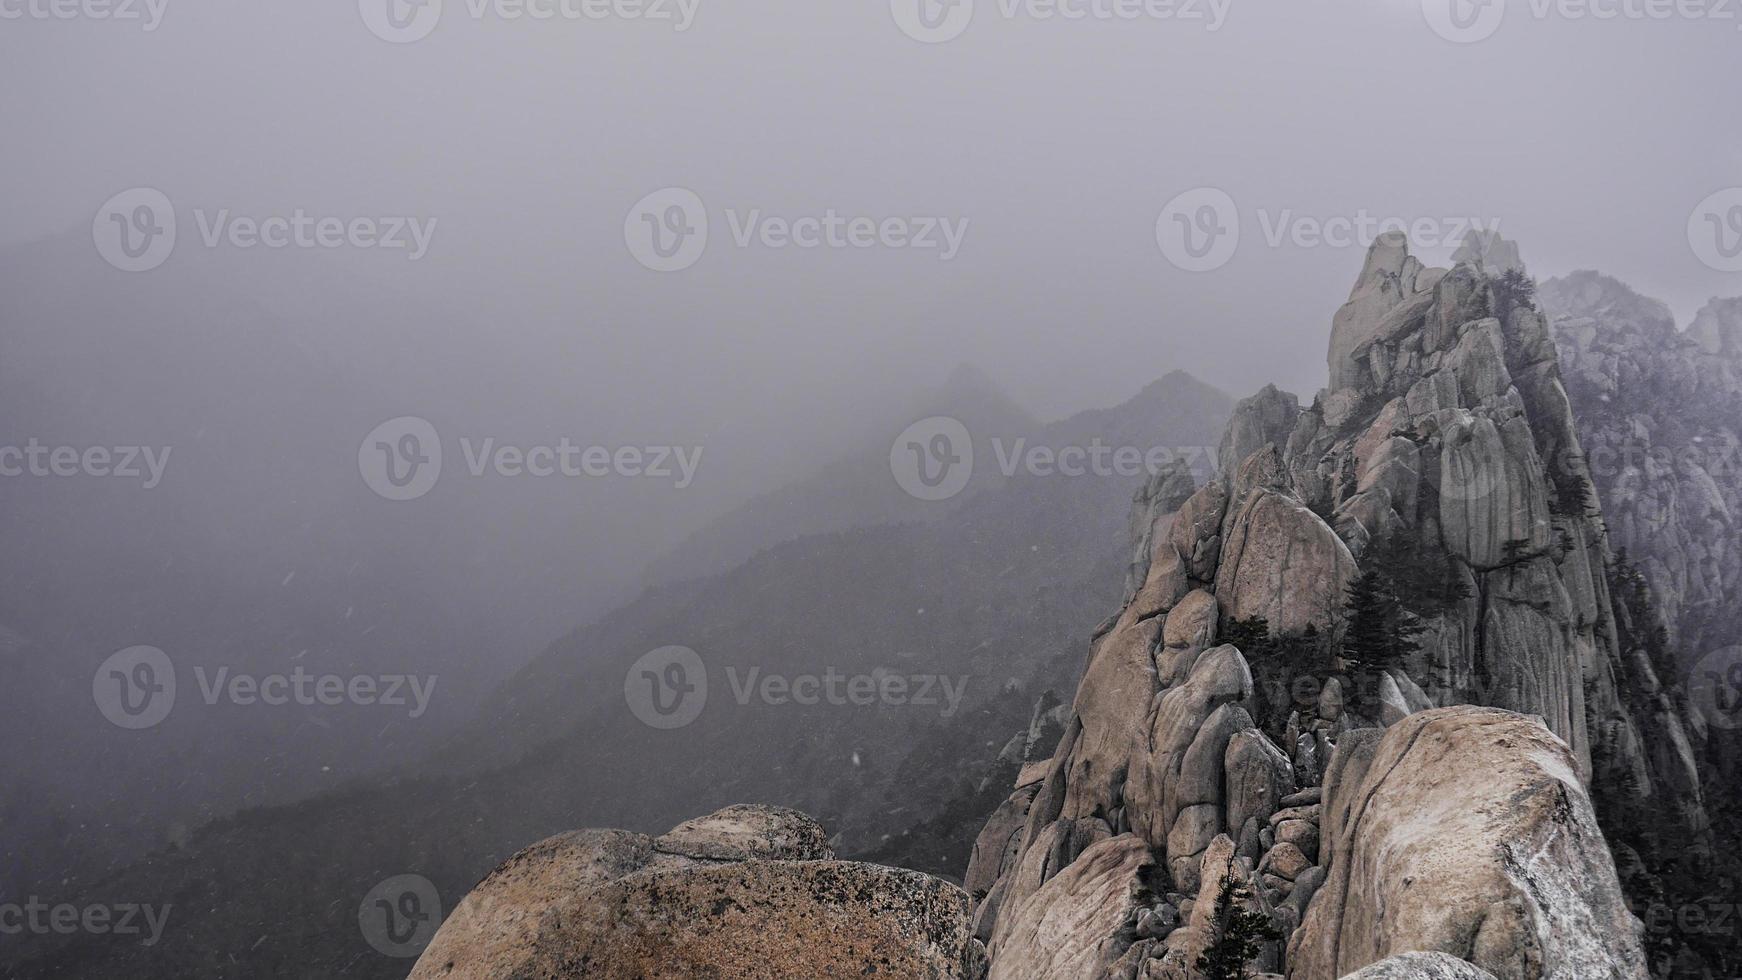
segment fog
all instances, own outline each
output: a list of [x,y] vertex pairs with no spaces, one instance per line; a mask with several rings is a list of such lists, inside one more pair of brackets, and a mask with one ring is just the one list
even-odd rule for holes
[[[649,568],[709,522],[861,448],[883,446],[934,403],[957,365],[971,364],[1041,422],[1119,403],[1174,369],[1241,396],[1270,381],[1308,396],[1326,384],[1325,337],[1367,242],[1315,243],[1296,222],[1393,218],[1442,235],[1416,252],[1443,263],[1470,218],[1517,240],[1537,277],[1596,267],[1670,303],[1680,320],[1742,284],[1689,247],[1689,215],[1742,172],[1735,20],[1534,17],[1519,3],[1491,39],[1464,45],[1435,35],[1416,0],[1245,0],[1193,6],[1207,19],[1009,19],[986,0],[960,37],[930,45],[903,34],[887,2],[664,4],[688,25],[630,17],[539,19],[449,0],[433,33],[410,44],[383,41],[351,2],[255,4],[184,0],[131,8],[158,22],[38,15],[49,3],[0,2],[0,107],[0,384],[5,446],[167,447],[161,481],[5,476],[0,601],[14,757],[4,779],[44,804],[23,820],[109,826],[93,862],[105,866],[244,806],[293,800],[408,761],[434,748],[492,690],[551,641],[641,593]],[[92,708],[91,674],[118,649],[162,648],[178,665],[438,674],[428,713],[390,722],[348,711],[185,711],[144,737],[107,724]],[[413,500],[394,500],[358,472],[372,429],[400,416],[428,420],[446,453],[440,482]],[[1188,272],[1158,246],[1158,216],[1181,194],[1208,186],[1234,201],[1242,239],[1219,268]],[[670,449],[671,475],[533,477],[467,464],[488,446]],[[162,192],[178,224],[174,253],[146,272],[119,269],[98,246],[110,202],[134,187]],[[685,187],[703,202],[710,238],[694,264],[663,273],[625,241],[650,194]],[[253,247],[248,223],[274,218],[345,224],[337,247]],[[878,230],[870,245],[785,247],[805,218]],[[403,227],[407,248],[358,247],[356,219]],[[16,845],[6,888],[45,872]]]

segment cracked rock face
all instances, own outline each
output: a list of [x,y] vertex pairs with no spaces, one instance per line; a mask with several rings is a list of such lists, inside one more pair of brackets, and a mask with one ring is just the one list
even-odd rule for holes
[[1460,706],[1415,714],[1389,729],[1364,761],[1339,771],[1327,787],[1330,808],[1344,814],[1332,829],[1329,875],[1295,938],[1290,959],[1292,977],[1339,977],[1397,953],[1441,951],[1501,977],[1557,978],[1646,978],[1646,968],[1636,922],[1625,904],[1609,853],[1569,748],[1532,719],[1494,709]]
[[1296,632],[1312,625],[1325,629],[1341,606],[1344,590],[1357,573],[1355,562],[1344,542],[1316,515],[1291,494],[1262,487],[1250,493],[1233,522],[1225,543],[1216,591],[1225,613],[1232,619],[1263,616],[1277,632]]
[[1141,839],[1129,834],[1096,843],[1034,893],[1007,912],[1009,924],[996,944],[1000,952],[990,972],[990,980],[1049,980],[1053,978],[1098,976],[1124,953],[1126,945],[1119,941],[1118,933],[1143,905],[1153,857]]

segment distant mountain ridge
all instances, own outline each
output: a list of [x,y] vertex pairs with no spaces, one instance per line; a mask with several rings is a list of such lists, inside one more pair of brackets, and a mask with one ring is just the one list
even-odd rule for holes
[[[980,369],[963,363],[905,419],[889,418],[870,423],[863,443],[846,449],[807,477],[758,496],[706,525],[649,566],[642,579],[648,587],[696,579],[738,566],[761,550],[801,536],[911,520],[935,520],[951,510],[904,494],[888,473],[889,441],[909,423],[936,415],[960,420],[971,432],[1012,436],[1033,435],[1042,426]],[[991,468],[983,468],[955,503],[1001,482]]]
[[1682,332],[1666,304],[1639,294],[1620,281],[1593,271],[1581,271],[1542,283],[1538,295],[1555,328],[1568,389],[1613,541],[1626,551],[1665,608],[1671,642],[1689,662],[1742,641],[1742,424],[1742,299],[1713,299]]
[[[1150,477],[1143,473],[1120,477],[1037,476],[1022,472],[1007,480],[999,470],[991,440],[1013,453],[1016,440],[1047,448],[1087,445],[1096,439],[1109,446],[1155,447],[1172,456],[1198,459],[1207,475],[1219,420],[1233,409],[1228,396],[1182,372],[1173,372],[1115,408],[1089,410],[1028,431],[969,426],[977,447],[974,477],[962,494],[941,503],[908,499],[908,514],[936,516],[903,524],[877,524],[875,509],[857,514],[837,509],[833,516],[847,528],[830,534],[846,560],[862,548],[894,548],[914,579],[950,565],[991,567],[1005,581],[1018,574],[1025,590],[1046,591],[1116,571],[1108,553],[1091,544],[1119,546],[1127,532],[1129,501]],[[444,753],[444,765],[486,766],[506,763],[533,746],[560,735],[573,718],[574,699],[591,686],[589,660],[573,635],[555,644],[497,690],[470,725],[450,740],[453,754]],[[858,472],[875,485],[901,493],[890,473],[887,443],[832,465],[824,473]],[[751,573],[768,574],[789,555],[804,552],[802,538],[766,549],[728,574],[746,576],[759,594],[769,588]],[[648,596],[602,621],[609,622],[637,607],[666,608],[711,580],[655,587]],[[831,481],[811,480],[784,495],[800,507],[835,488]],[[945,593],[925,602],[916,594],[914,609],[960,616],[969,612]],[[1002,555],[1012,535],[1037,535],[1029,550]],[[907,646],[917,649],[939,646],[933,623]],[[927,583],[933,592],[964,586],[965,582]],[[638,656],[659,645],[651,635],[644,649],[623,650]],[[619,685],[626,660],[610,676]],[[906,591],[892,582],[890,596]],[[1088,611],[1076,618],[1092,626]],[[973,390],[989,391],[977,378]],[[994,611],[976,607],[975,616]],[[1010,405],[1000,396],[987,400]],[[1031,564],[1037,552],[1044,564]]]
[[[405,966],[369,951],[356,927],[355,904],[372,885],[393,874],[422,873],[454,900],[523,843],[584,824],[656,828],[729,802],[761,799],[825,815],[843,854],[864,853],[941,806],[959,787],[952,774],[977,772],[996,759],[1014,725],[1027,721],[1038,692],[1070,684],[1081,660],[1081,641],[1123,583],[1130,502],[1148,476],[1074,477],[1020,473],[1009,479],[987,464],[989,485],[943,504],[936,518],[846,528],[769,543],[730,571],[662,586],[555,643],[501,688],[466,728],[397,780],[240,815],[196,832],[184,847],[158,852],[88,891],[92,901],[150,894],[206,911],[152,950],[88,944],[61,945],[16,970],[18,976],[111,975],[178,977],[222,973],[242,962],[251,975],[396,977]],[[1041,427],[1001,409],[988,416],[986,435],[1046,445],[1102,440],[1193,451],[1214,445],[1233,404],[1226,394],[1176,373],[1124,404]],[[861,709],[741,701],[737,689],[752,672],[789,678],[826,673],[947,679],[963,693],[958,704],[875,704]],[[634,716],[623,694],[628,667],[647,652],[669,645],[692,647],[706,664],[711,690],[696,722],[675,732],[650,729]],[[862,449],[857,471],[898,492],[887,461],[892,432],[882,446]],[[908,758],[927,745],[945,746],[956,767],[916,778]],[[818,508],[849,524],[878,514]],[[796,495],[829,493],[826,479]]]

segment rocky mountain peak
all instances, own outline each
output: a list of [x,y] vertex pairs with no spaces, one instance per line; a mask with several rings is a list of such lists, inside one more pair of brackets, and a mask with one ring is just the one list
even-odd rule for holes
[[1742,297],[1713,298],[1696,315],[1688,331],[1688,335],[1699,343],[1707,353],[1724,355],[1736,359],[1742,359]]
[[1642,330],[1662,338],[1676,331],[1674,316],[1666,304],[1639,294],[1623,282],[1594,270],[1580,270],[1563,277],[1548,280],[1538,285],[1538,303],[1558,325],[1564,322],[1581,327],[1613,329],[1625,327]]
[[[1045,776],[1030,774],[982,832],[968,879],[988,885],[976,906],[976,933],[988,946],[993,980],[1072,975],[1184,980],[1217,935],[1208,917],[1224,880],[1240,882],[1245,905],[1282,933],[1250,966],[1304,980],[1327,980],[1416,951],[1437,951],[1469,965],[1468,976],[1645,977],[1645,958],[1597,819],[1597,800],[1653,801],[1660,819],[1699,842],[1703,802],[1684,717],[1610,595],[1610,551],[1546,317],[1517,280],[1518,248],[1495,235],[1468,242],[1453,270],[1424,268],[1398,234],[1375,240],[1331,332],[1332,387],[1308,407],[1272,386],[1239,403],[1223,441],[1219,473],[1168,514],[1184,488],[1157,483],[1138,499],[1139,554],[1123,611],[1095,638],[1064,736]],[[1357,581],[1408,599],[1414,639],[1374,663],[1354,644]]]
[[1026,432],[1038,427],[1038,422],[988,374],[978,366],[963,362],[954,367],[941,385],[934,389],[925,403],[925,411],[934,414],[955,416],[971,426],[991,427],[990,431]]
[[1490,276],[1497,277],[1509,271],[1524,272],[1526,268],[1517,243],[1503,237],[1497,229],[1471,229],[1452,257],[1453,265],[1466,264],[1474,266]]

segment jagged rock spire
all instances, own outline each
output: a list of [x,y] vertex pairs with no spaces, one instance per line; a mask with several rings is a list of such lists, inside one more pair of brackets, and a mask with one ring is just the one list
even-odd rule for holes
[[[1066,733],[1045,779],[1018,790],[1000,811],[996,845],[977,849],[971,879],[994,882],[978,909],[977,933],[989,943],[992,980],[1046,977],[1027,953],[1046,946],[1081,975],[1184,979],[1214,936],[1201,917],[1206,882],[1231,874],[1249,888],[1255,908],[1292,936],[1292,956],[1275,946],[1254,965],[1305,980],[1327,980],[1401,952],[1440,949],[1505,977],[1531,966],[1545,976],[1644,977],[1644,960],[1592,811],[1591,782],[1661,794],[1668,818],[1696,824],[1700,792],[1677,709],[1654,677],[1624,653],[1606,575],[1610,556],[1600,518],[1565,502],[1589,497],[1591,488],[1544,316],[1497,277],[1519,264],[1517,247],[1494,235],[1468,242],[1453,270],[1425,269],[1395,233],[1376,240],[1331,333],[1331,388],[1307,407],[1271,387],[1241,404],[1224,439],[1220,473],[1169,516],[1154,514],[1155,493],[1140,499],[1142,539],[1125,608],[1095,641]],[[1405,554],[1452,586],[1428,612],[1420,650],[1376,678],[1344,671],[1335,654],[1345,586],[1380,551]],[[1412,812],[1454,812],[1479,791],[1487,824],[1411,823]],[[1516,910],[1473,935],[1459,924],[1471,901]],[[1324,695],[1302,705],[1285,678],[1319,683]],[[1431,877],[1438,893],[1379,895]],[[1440,854],[1431,871],[1410,864],[1410,852]],[[1380,906],[1412,909],[1403,919],[1375,918]],[[1470,833],[1492,835],[1496,847],[1470,847]],[[1256,616],[1268,622],[1270,636],[1250,632]],[[1415,751],[1426,736],[1446,751]],[[1369,775],[1356,760],[1386,759]],[[1217,643],[1235,634],[1253,650]]]

